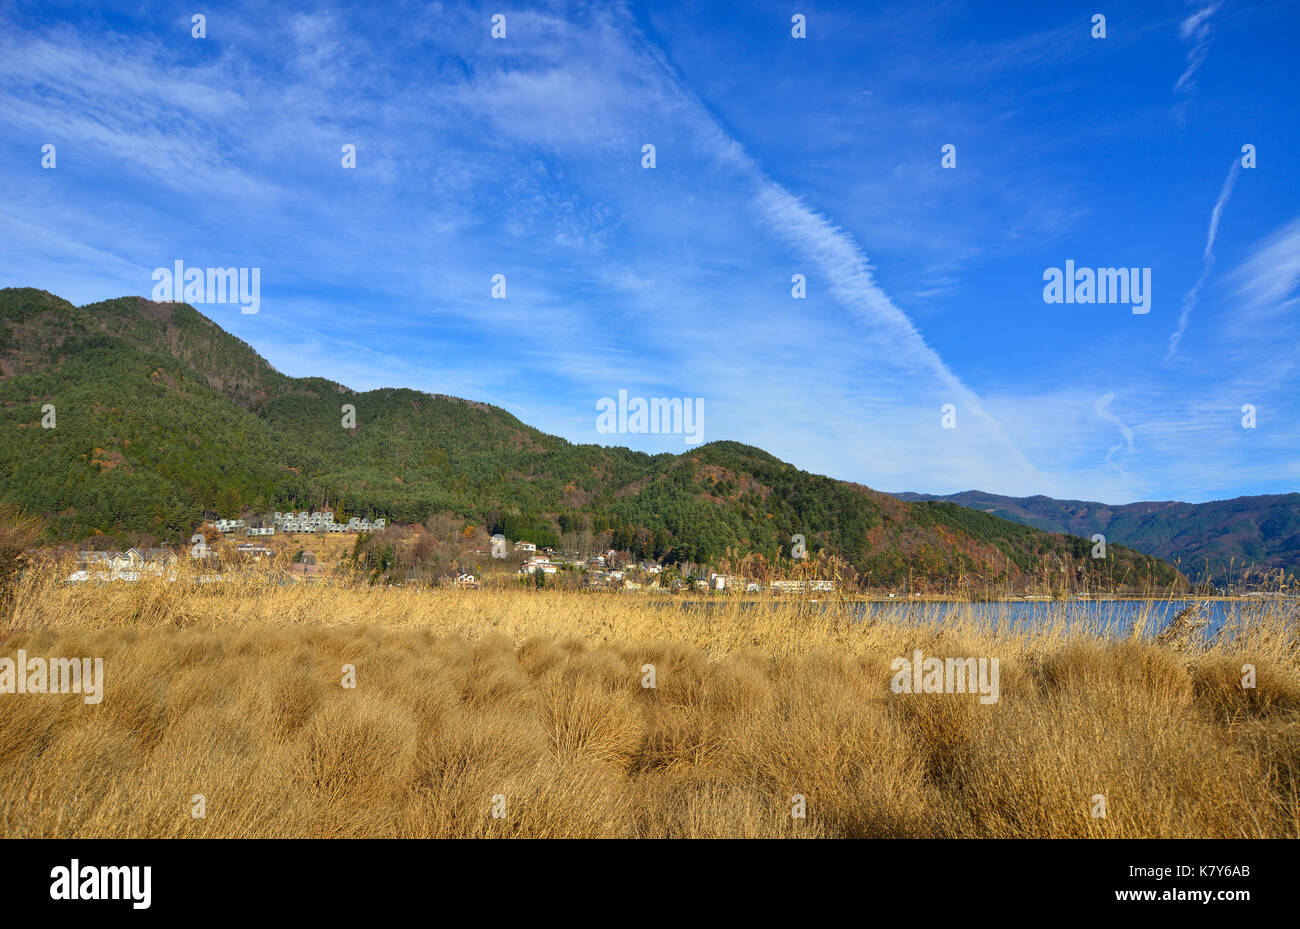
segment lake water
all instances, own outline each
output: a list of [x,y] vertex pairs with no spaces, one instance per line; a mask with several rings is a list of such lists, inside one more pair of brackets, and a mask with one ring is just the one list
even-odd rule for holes
[[977,603],[948,603],[910,604],[874,603],[864,604],[863,614],[898,622],[943,622],[955,613],[961,617],[973,616],[980,625],[1018,631],[1031,631],[1054,627],[1118,638],[1130,635],[1135,624],[1142,622],[1147,634],[1155,634],[1166,628],[1183,609],[1199,603],[1203,604],[1201,612],[1208,622],[1202,633],[1210,638],[1228,625],[1237,625],[1240,620],[1259,615],[1262,603],[1239,601],[1194,601],[1186,600],[1152,601],[1117,600],[1095,601],[1020,601]]
[[[1292,599],[1198,600],[1007,601],[967,603],[907,601],[872,601],[849,604],[858,617],[893,623],[940,624],[951,619],[972,619],[981,626],[1019,632],[1044,631],[1052,627],[1116,638],[1130,636],[1135,624],[1142,623],[1146,634],[1153,635],[1165,629],[1183,609],[1200,603],[1201,614],[1209,621],[1199,634],[1209,640],[1225,629],[1228,635],[1270,614],[1282,613],[1294,619],[1300,616],[1300,600]],[[689,601],[683,605],[692,608],[723,607],[718,601]],[[815,610],[828,609],[832,604],[809,602],[808,607]]]

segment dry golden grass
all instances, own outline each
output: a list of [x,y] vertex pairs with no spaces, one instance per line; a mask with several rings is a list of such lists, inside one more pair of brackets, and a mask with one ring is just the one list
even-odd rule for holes
[[[970,617],[902,624],[842,603],[771,602],[745,608],[729,600],[704,610],[639,594],[427,590],[277,583],[270,574],[203,586],[182,581],[68,585],[53,570],[29,572],[14,593],[0,654],[105,658],[104,702],[87,706],[79,695],[0,695],[0,836],[401,836],[532,837],[1285,836],[1300,834],[1300,662],[1294,601],[1260,607],[1243,639],[1203,645],[1146,639],[1100,640],[1050,623],[1027,634],[980,626]],[[926,655],[999,658],[1001,700],[986,706],[974,695],[894,694],[890,661],[920,648]],[[1239,686],[1244,663],[1257,666],[1257,688]],[[806,819],[790,815],[795,794],[806,797]],[[341,686],[345,664],[356,666],[356,688]],[[191,816],[192,797],[205,797],[206,817]],[[656,688],[641,686],[646,664],[654,665]],[[1105,796],[1106,817],[1091,815],[1096,794]]]

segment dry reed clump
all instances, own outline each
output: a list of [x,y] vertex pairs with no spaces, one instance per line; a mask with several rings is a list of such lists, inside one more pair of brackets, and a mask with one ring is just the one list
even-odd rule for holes
[[1043,659],[1037,669],[1043,688],[1052,693],[1071,692],[1123,693],[1137,700],[1147,700],[1158,705],[1185,707],[1190,704],[1192,697],[1192,681],[1185,662],[1172,651],[1129,640],[1113,643],[1073,642]]
[[[17,584],[0,655],[104,657],[104,702],[87,706],[80,695],[0,694],[0,836],[390,836],[441,837],[1300,836],[1300,663],[1295,652],[1295,605],[1251,616],[1248,632],[1207,643],[1199,638],[1102,640],[1056,628],[1019,633],[979,626],[973,619],[897,622],[838,603],[769,602],[742,609],[730,600],[695,609],[647,596],[283,586],[255,578],[208,586],[156,581],[78,589],[35,574]],[[978,694],[895,694],[891,662],[916,650],[930,656],[999,658],[999,700],[982,704]],[[1241,687],[1244,664],[1255,666],[1256,687]],[[345,664],[355,669],[356,687],[343,687]]]
[[[1229,721],[1241,718],[1274,718],[1300,713],[1300,682],[1293,671],[1273,661],[1250,660],[1249,656],[1244,654],[1236,656],[1212,656],[1199,663],[1190,676],[1196,704],[1208,712],[1214,713]],[[1247,674],[1247,666],[1253,669],[1254,687],[1244,687],[1243,680]]]
[[794,666],[776,682],[770,699],[723,715],[719,764],[728,779],[785,801],[787,816],[797,796],[803,798],[808,820],[826,834],[850,837],[924,835],[921,758],[908,746],[909,732],[888,709],[883,692],[864,697],[855,683],[842,677],[843,664],[824,655],[795,659]]

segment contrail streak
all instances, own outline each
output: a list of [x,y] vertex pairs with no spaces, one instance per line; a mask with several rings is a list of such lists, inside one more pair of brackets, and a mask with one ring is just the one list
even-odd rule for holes
[[1175,355],[1188,324],[1191,311],[1196,306],[1201,288],[1207,279],[1213,268],[1215,260],[1213,250],[1222,213],[1231,194],[1242,163],[1238,159],[1234,158],[1227,177],[1212,211],[1207,236],[1207,240],[1203,255],[1203,266],[1201,274],[1194,286],[1185,294],[1176,331],[1171,336],[1165,362],[1170,361]]

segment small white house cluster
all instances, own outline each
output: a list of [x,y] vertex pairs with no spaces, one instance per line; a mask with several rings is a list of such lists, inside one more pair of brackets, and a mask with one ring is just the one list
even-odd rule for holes
[[247,526],[244,519],[218,519],[209,523],[224,535],[233,535],[242,531],[248,536],[274,535],[275,531],[273,527]]
[[775,592],[784,593],[812,591],[810,592],[835,592],[835,581],[826,579],[814,579],[812,580],[775,580],[770,583],[770,589]]
[[302,511],[297,513],[290,511],[286,513],[275,512],[273,516],[274,528],[282,532],[294,532],[313,533],[318,531],[342,533],[370,532],[383,529],[386,525],[385,518],[378,518],[373,521],[366,518],[353,517],[345,524],[335,522],[333,511],[327,509],[319,512]]
[[161,548],[142,549],[132,548],[125,551],[78,551],[78,569],[65,580],[69,582],[83,582],[93,580],[112,580],[135,581],[146,575],[162,576],[173,568],[176,560],[175,552]]
[[540,572],[544,574],[555,574],[558,569],[558,565],[550,561],[550,559],[543,555],[534,555],[520,568],[519,573],[531,575]]

